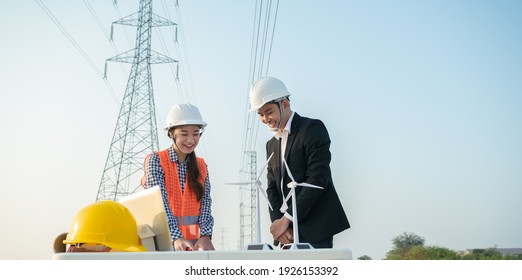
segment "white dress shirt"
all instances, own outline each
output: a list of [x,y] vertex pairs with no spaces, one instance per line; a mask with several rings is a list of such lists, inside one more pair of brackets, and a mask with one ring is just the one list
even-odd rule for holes
[[283,182],[285,171],[285,167],[283,162],[287,144],[288,136],[291,132],[291,125],[295,112],[292,112],[292,113],[285,126],[283,130],[277,130],[274,136],[277,140],[281,139],[281,175],[281,193],[283,197],[283,204],[280,210],[284,215],[286,217],[290,220],[292,221],[293,220],[291,215],[286,212],[286,209],[288,209],[288,206],[285,200],[283,188],[284,188]]

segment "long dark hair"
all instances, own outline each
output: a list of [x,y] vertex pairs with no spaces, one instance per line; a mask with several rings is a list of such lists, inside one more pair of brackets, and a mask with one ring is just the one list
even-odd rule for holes
[[195,151],[192,151],[191,153],[187,155],[188,159],[187,166],[188,178],[188,182],[190,187],[194,192],[198,201],[202,199],[204,192],[204,187],[198,180],[201,176],[198,166],[197,160],[196,158]]

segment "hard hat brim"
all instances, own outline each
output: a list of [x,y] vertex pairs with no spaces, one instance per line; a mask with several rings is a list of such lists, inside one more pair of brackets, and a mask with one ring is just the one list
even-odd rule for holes
[[164,126],[164,130],[169,130],[174,127],[181,126],[185,126],[190,125],[199,126],[203,127],[203,128],[207,126],[207,123],[203,121],[196,120],[194,121],[189,120],[187,121],[181,121],[174,124],[168,124]]
[[262,107],[267,104],[275,101],[279,99],[289,98],[290,94],[284,94],[286,95],[277,96],[268,98],[268,101],[263,102],[265,103],[258,104],[254,107],[252,107],[247,111],[248,113],[253,112],[258,110]]

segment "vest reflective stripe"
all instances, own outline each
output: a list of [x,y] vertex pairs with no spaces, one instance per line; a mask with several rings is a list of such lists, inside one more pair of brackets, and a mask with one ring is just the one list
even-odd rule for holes
[[190,225],[194,224],[198,224],[199,222],[199,216],[189,216],[181,217],[177,216],[175,217],[178,223],[179,224]]
[[[179,229],[182,233],[184,238],[188,240],[194,240],[199,238],[199,223],[200,207],[201,203],[197,199],[195,192],[190,188],[190,184],[187,177],[185,184],[184,191],[182,191],[177,170],[177,163],[171,161],[168,153],[168,149],[158,152],[160,159],[160,164],[164,172],[165,180],[165,186],[169,204],[173,214],[178,222]],[[196,158],[200,175],[198,180],[204,187],[204,181],[207,175],[205,161],[201,158]]]

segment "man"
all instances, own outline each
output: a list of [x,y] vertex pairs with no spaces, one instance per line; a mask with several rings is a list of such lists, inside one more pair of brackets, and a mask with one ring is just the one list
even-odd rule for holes
[[268,164],[267,177],[267,195],[273,208],[270,212],[271,222],[270,231],[273,236],[275,245],[293,243],[294,239],[292,225],[293,217],[291,199],[285,200],[290,190],[287,185],[291,180],[283,162],[283,157],[295,181],[299,183],[303,182],[322,187],[321,189],[297,186],[296,195],[297,216],[300,243],[308,243],[315,248],[332,248],[334,235],[350,227],[348,220],[334,186],[330,168],[331,154],[329,150],[330,140],[328,132],[322,121],[303,117],[291,110],[289,98],[290,94],[283,82],[275,77],[264,77],[254,83],[250,92],[250,100],[251,110],[257,111],[261,121],[275,132],[275,136],[268,141],[266,146],[267,156],[274,154]]

